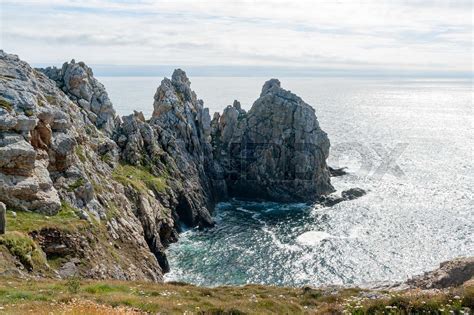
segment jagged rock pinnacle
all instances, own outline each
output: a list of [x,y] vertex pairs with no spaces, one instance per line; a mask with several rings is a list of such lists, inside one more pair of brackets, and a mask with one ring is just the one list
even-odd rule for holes
[[281,88],[281,84],[279,80],[277,79],[271,79],[267,81],[266,81],[263,86],[262,89],[260,96],[262,96],[266,94],[275,90],[275,89],[279,89]]

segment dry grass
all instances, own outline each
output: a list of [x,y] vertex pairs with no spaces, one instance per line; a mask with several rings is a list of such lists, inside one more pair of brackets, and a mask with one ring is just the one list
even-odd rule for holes
[[[384,292],[369,292],[377,298],[367,298],[368,291],[356,289],[332,289],[290,288],[255,285],[250,285],[238,287],[228,286],[213,288],[198,287],[186,284],[176,283],[161,284],[142,282],[104,281],[81,280],[72,291],[70,281],[45,279],[41,280],[23,280],[15,278],[0,278],[0,313],[11,314],[166,314],[341,314],[400,314],[423,313],[448,314],[451,309],[456,314],[467,311],[466,307],[472,307],[473,286],[443,291],[409,291],[396,294]],[[449,310],[446,304],[450,305]]]

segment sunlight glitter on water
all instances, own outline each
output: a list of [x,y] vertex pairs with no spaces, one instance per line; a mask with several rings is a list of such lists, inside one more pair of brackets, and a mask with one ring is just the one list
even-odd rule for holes
[[[353,187],[361,187],[369,192],[366,196],[327,208],[298,204],[254,203],[235,200],[220,204],[215,212],[216,227],[207,231],[190,230],[182,234],[178,243],[172,244],[168,252],[171,270],[166,279],[205,285],[260,283],[281,285],[364,284],[375,281],[396,281],[436,267],[441,261],[474,253],[474,199],[473,140],[472,125],[473,117],[472,88],[470,82],[406,81],[383,81],[301,78],[282,78],[282,87],[293,91],[314,107],[321,126],[328,134],[331,141],[331,151],[328,164],[332,166],[348,166],[349,175],[331,179],[338,192]],[[262,83],[268,78],[190,78],[198,96],[214,111],[231,104],[234,98],[241,100],[244,108],[248,109],[257,97]],[[112,88],[120,79],[103,80],[114,102],[125,92]],[[401,172],[391,167],[384,169],[384,164],[397,148],[401,151],[394,162]],[[143,102],[141,106],[151,112],[154,89]],[[122,110],[132,111],[127,104],[123,104]],[[147,84],[156,87],[161,79]],[[215,86],[219,86],[219,93],[215,94]]]

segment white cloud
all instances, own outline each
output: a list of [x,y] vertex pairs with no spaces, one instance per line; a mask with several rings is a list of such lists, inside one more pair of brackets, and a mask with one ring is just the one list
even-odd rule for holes
[[329,67],[337,69],[359,69],[372,68],[443,71],[472,71],[472,7],[469,1],[292,1],[288,0],[260,1],[241,0],[221,1],[116,1],[95,0],[91,1],[29,0],[24,1],[2,0],[1,48],[20,55],[25,60],[40,63],[59,63],[72,57],[96,64],[161,64],[186,65],[248,65]]

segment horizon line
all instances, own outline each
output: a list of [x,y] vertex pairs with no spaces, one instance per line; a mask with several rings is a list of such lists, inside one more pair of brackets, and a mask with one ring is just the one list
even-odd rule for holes
[[[474,77],[474,72],[462,71],[419,70],[399,69],[368,68],[364,69],[341,69],[317,67],[310,67],[306,68],[297,66],[293,67],[289,66],[222,65],[119,65],[97,64],[88,64],[95,76],[102,77],[162,77],[171,76],[174,70],[179,68],[185,71],[189,77],[301,77],[339,77],[362,78],[435,78],[458,79],[467,79],[472,81]],[[55,67],[60,68],[62,64],[58,65],[42,63],[31,63],[36,68]]]

